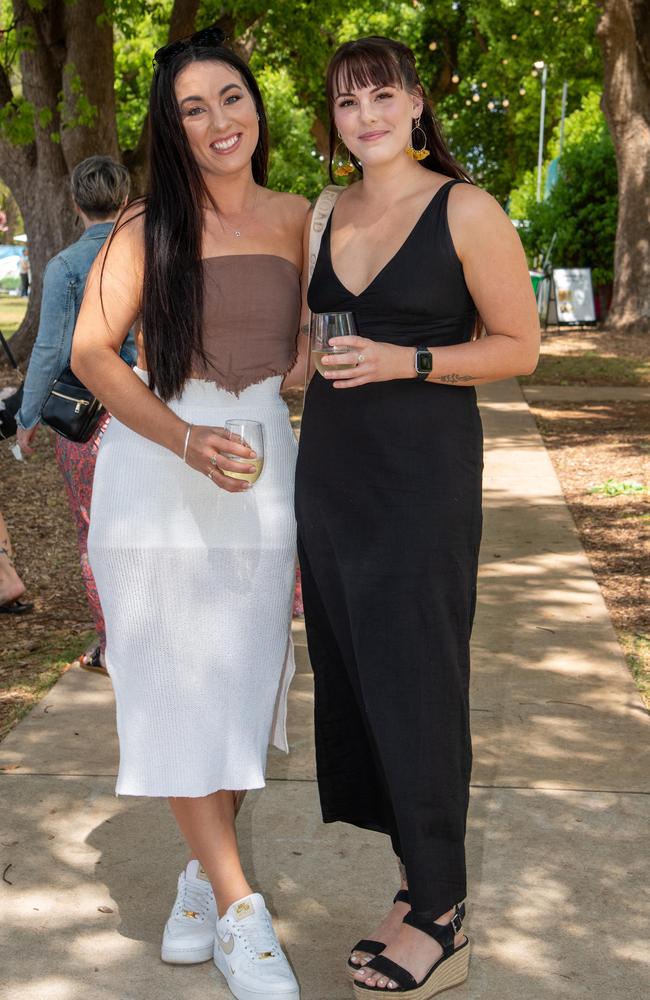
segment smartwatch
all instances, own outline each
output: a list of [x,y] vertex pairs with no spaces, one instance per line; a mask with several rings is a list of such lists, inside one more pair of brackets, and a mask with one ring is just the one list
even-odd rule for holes
[[433,368],[432,355],[429,349],[426,346],[420,345],[416,347],[415,360],[415,364],[416,378],[421,381],[425,380],[432,372]]

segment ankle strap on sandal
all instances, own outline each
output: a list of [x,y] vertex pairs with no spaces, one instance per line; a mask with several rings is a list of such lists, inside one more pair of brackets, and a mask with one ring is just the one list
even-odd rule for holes
[[455,905],[453,915],[449,924],[442,925],[435,922],[419,918],[412,910],[403,918],[403,922],[427,934],[436,940],[441,946],[443,950],[443,957],[447,957],[454,952],[454,938],[461,930],[465,913],[465,902]]
[[400,889],[396,894],[393,900],[393,904],[398,902],[402,902],[410,905],[409,890]]

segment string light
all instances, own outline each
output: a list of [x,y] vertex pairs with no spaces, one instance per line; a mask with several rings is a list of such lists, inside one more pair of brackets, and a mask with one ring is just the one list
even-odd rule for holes
[[536,9],[533,11],[533,15],[536,16],[540,16],[540,10],[538,9]]
[[471,102],[472,103],[468,98],[465,102],[466,106],[471,106]]
[[525,88],[521,87],[519,90],[519,94],[522,96],[525,96],[526,92]]
[[454,73],[451,78],[451,82],[454,84],[458,84],[460,82],[460,78],[458,74]]
[[490,110],[494,110],[495,106],[494,102],[493,101],[489,101],[487,105],[488,109]]
[[508,64],[509,61],[508,58],[503,58],[502,60],[502,64],[504,65]]
[[557,22],[559,21],[559,17],[556,15],[552,17],[553,22]]
[[454,112],[452,116],[453,119],[458,119],[458,113]]
[[481,87],[485,89],[488,85],[486,81],[482,81],[481,83]]
[[502,106],[505,108],[508,108],[510,104],[509,99],[505,98],[502,102]]
[[537,77],[538,75],[538,71],[535,69],[534,68],[531,72],[531,74],[533,77]]
[[437,48],[437,42],[432,40],[429,44],[429,49],[434,52]]
[[480,100],[480,96],[478,93],[474,93],[472,97],[472,101],[476,103],[477,102]]
[[511,36],[512,40],[516,40],[518,39],[518,35],[516,34],[512,34]]

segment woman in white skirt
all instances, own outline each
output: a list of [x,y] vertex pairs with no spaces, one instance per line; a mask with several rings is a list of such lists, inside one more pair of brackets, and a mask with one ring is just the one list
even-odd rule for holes
[[[102,399],[114,417],[101,446],[95,474],[89,554],[107,624],[107,665],[115,690],[120,747],[119,794],[167,797],[192,857],[178,881],[178,895],[163,934],[162,960],[184,964],[214,959],[235,997],[299,1000],[298,985],[277,940],[262,895],[252,892],[241,866],[235,829],[236,810],[245,790],[262,787],[268,742],[287,750],[285,727],[286,692],[293,672],[290,626],[295,560],[293,482],[296,446],[279,386],[296,363],[300,302],[301,237],[308,205],[304,199],[265,189],[268,136],[264,107],[256,82],[245,63],[224,45],[220,30],[211,28],[157,51],[149,108],[151,138],[148,197],[128,207],[91,274],[75,334],[72,361],[77,376]],[[265,449],[262,476],[252,485],[227,473],[256,471],[256,455],[248,445],[228,439],[223,425],[236,417],[262,423]],[[138,367],[132,371],[119,359],[119,347],[132,324],[140,326]]]

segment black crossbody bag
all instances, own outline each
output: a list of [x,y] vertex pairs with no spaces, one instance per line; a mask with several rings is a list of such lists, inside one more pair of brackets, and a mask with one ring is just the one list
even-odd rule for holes
[[85,443],[92,437],[104,413],[105,409],[99,399],[83,385],[68,365],[53,382],[41,414],[41,421],[66,439],[79,443]]

